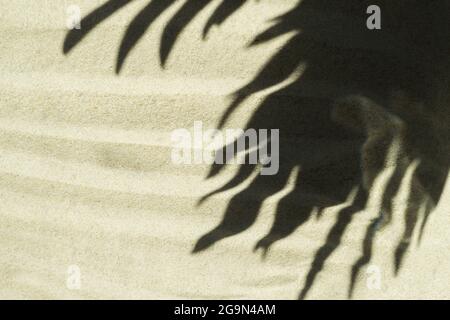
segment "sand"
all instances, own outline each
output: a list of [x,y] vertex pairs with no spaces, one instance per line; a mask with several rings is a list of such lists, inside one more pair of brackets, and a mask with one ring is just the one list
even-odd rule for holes
[[[261,46],[246,48],[256,32],[271,23],[267,21],[295,5],[296,1],[265,1],[249,3],[219,28],[214,28],[206,40],[201,39],[202,26],[218,1],[213,2],[183,31],[170,56],[165,70],[159,65],[158,58],[160,32],[178,3],[158,19],[130,54],[119,76],[114,73],[117,51],[124,28],[146,1],[137,1],[99,26],[68,55],[62,54],[62,46],[67,30],[65,25],[67,1],[1,0],[0,83],[0,298],[13,299],[297,299],[314,257],[336,220],[336,207],[328,209],[319,219],[312,218],[292,234],[276,243],[264,258],[252,248],[269,231],[278,200],[289,192],[295,179],[291,178],[282,190],[265,200],[256,222],[243,232],[218,242],[204,251],[196,254],[191,253],[196,241],[219,223],[230,198],[244,188],[246,184],[211,198],[199,207],[196,202],[205,194],[226,182],[238,168],[230,164],[218,178],[206,180],[209,165],[176,166],[171,161],[171,131],[178,128],[190,128],[197,119],[210,127],[215,126],[229,103],[229,94],[243,86],[290,36],[285,36]],[[417,299],[450,298],[450,186],[448,182],[441,202],[431,217],[420,245],[412,244],[398,276],[393,275],[393,248],[403,229],[403,219],[396,215],[392,224],[377,236],[372,260],[358,276],[353,299]],[[378,213],[368,210],[355,216],[337,248],[324,265],[307,296],[311,299],[346,299],[352,265],[361,254],[361,243],[366,227]],[[268,92],[264,91],[248,99],[230,120],[230,127],[241,127]],[[80,5],[84,15],[105,1],[77,0],[69,3]],[[73,278],[79,270],[80,282]]]

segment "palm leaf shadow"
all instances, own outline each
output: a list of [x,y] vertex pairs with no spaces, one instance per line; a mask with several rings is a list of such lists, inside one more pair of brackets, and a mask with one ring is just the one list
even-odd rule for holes
[[131,22],[128,27],[126,31],[120,46],[117,60],[116,69],[116,73],[120,72],[122,68],[126,58],[137,43],[154,21],[159,16],[168,8],[174,3],[174,0],[159,0],[155,1],[152,1],[145,7],[141,10]]
[[[323,7],[319,1],[303,1],[296,9],[276,19],[278,23],[256,37],[252,45],[260,44],[292,31],[301,31],[283,46],[248,85],[236,92],[234,100],[220,121],[219,126],[223,127],[228,118],[247,97],[284,80],[302,63],[308,64],[306,71],[297,82],[273,94],[263,102],[245,128],[282,128],[288,137],[297,136],[319,138],[323,135],[332,140],[340,135],[344,140],[350,138],[334,130],[327,118],[331,108],[325,100],[320,107],[307,99],[297,100],[292,96],[327,96],[330,100],[353,94],[364,94],[385,105],[386,113],[393,112],[403,120],[410,131],[403,147],[420,159],[432,157],[430,163],[420,165],[414,180],[416,196],[425,207],[421,235],[428,216],[441,196],[448,170],[448,159],[432,156],[440,153],[420,145],[424,141],[440,142],[434,145],[444,150],[443,140],[432,134],[429,124],[422,123],[422,115],[407,110],[402,112],[387,104],[390,92],[400,90],[413,94],[419,100],[429,98],[429,93],[424,91],[433,69],[424,61],[411,65],[411,61],[416,61],[419,52],[435,53],[435,48],[417,46],[412,40],[399,42],[406,48],[412,49],[411,57],[402,53],[401,47],[385,52],[375,52],[370,41],[360,42],[358,35],[354,36],[357,50],[337,47],[334,40],[325,33],[326,26],[321,25],[320,19],[312,20],[314,10],[322,9],[347,11],[349,22],[351,13],[362,12],[370,4],[359,1],[346,1],[347,8],[330,8],[329,2]],[[353,158],[346,166],[339,166],[337,171],[330,170],[329,164],[319,163],[320,169],[327,174],[320,175],[320,170],[307,167],[299,177],[300,182],[294,190],[282,200],[276,209],[276,215],[272,230],[256,244],[256,248],[262,248],[265,254],[274,242],[287,236],[309,219],[314,205],[307,205],[310,199],[305,199],[305,195],[312,192],[324,194],[340,203],[352,188],[360,184],[358,153],[341,151],[340,157],[333,160],[345,163],[346,154]],[[251,190],[245,190],[232,199],[221,223],[197,242],[194,252],[205,249],[219,240],[247,229],[256,219],[259,208],[243,205],[239,209],[235,203],[243,203],[251,194]],[[362,256],[353,264],[348,295],[352,296],[357,277],[363,267],[371,260],[373,241],[378,229],[393,212],[392,201],[400,187],[400,182],[411,159],[397,168],[382,197],[382,213],[379,218],[369,223],[362,244]],[[364,197],[370,186],[366,186],[365,191],[360,189],[357,203],[340,211],[336,222],[329,232],[326,242],[317,252],[299,297],[304,298],[327,260],[338,246],[342,237],[354,214],[364,209]],[[405,213],[405,230],[394,254],[394,272],[398,273],[419,218],[418,199],[412,199]],[[285,170],[290,171],[296,163],[305,167],[307,159],[300,159],[299,154],[309,152],[307,145],[298,140],[296,146],[280,140],[280,145],[287,145],[291,148],[298,148],[294,154],[282,161]],[[403,6],[391,8],[383,2],[393,15],[389,32],[396,28],[396,22],[409,15],[417,18],[418,11],[413,14]],[[280,190],[281,183],[274,183],[275,179],[257,178],[248,189],[262,189],[261,185],[270,185],[268,196]],[[306,117],[318,116],[310,121],[318,127],[310,129],[302,120],[302,113],[297,110],[284,111],[282,98],[289,95],[291,109],[304,107]],[[327,77],[332,84],[348,83],[337,92],[323,90],[319,92],[314,87],[319,81]],[[370,156],[379,166],[370,170],[379,174],[383,168],[387,149],[381,151],[379,147]],[[350,38],[358,31],[344,21],[340,21],[342,37],[346,36]],[[233,186],[239,181],[243,182],[250,174],[239,172],[233,179]],[[416,30],[416,34],[426,42],[428,29]],[[322,184],[309,180],[308,173],[312,171],[314,176],[323,178]],[[213,166],[208,176],[216,176],[224,166]],[[391,132],[388,118],[381,120],[386,132]],[[295,118],[299,127],[293,130],[287,118]],[[245,216],[252,218],[236,228],[236,223]],[[422,134],[424,129],[429,131],[421,137],[413,136],[418,129]],[[327,147],[322,143],[320,150],[325,157]],[[404,31],[400,28],[394,31],[401,37]],[[386,136],[392,143],[396,136]],[[225,186],[216,191],[221,192],[229,189]],[[276,178],[286,179],[287,173]],[[329,110],[323,114],[320,108]],[[368,141],[372,138],[366,131]],[[366,75],[375,75],[370,80]],[[375,44],[380,37],[374,37]],[[368,30],[359,30],[363,34]],[[347,185],[341,183],[352,181]],[[430,20],[423,22],[429,25]],[[302,204],[295,204],[296,200]]]
[[[136,15],[129,25],[122,39],[119,50],[116,66],[116,73],[120,73],[126,58],[154,21],[164,12],[176,2],[176,0],[152,0]],[[195,1],[186,1],[171,19],[165,27],[162,33],[160,51],[160,56],[161,66],[164,66],[177,38],[183,30],[212,0],[197,0]],[[109,0],[82,19],[81,23],[82,29],[74,29],[69,32],[66,37],[63,46],[63,53],[67,54],[77,46],[88,34],[94,30],[97,25],[103,22],[134,0]],[[203,33],[204,38],[207,34],[213,25],[220,25],[231,15],[244,5],[247,0],[237,0],[232,2],[224,0],[215,10],[205,25]]]
[[[276,176],[258,175],[249,186],[231,199],[218,226],[199,239],[193,249],[194,253],[207,249],[218,241],[245,231],[255,222],[263,201],[283,188],[295,168],[300,167],[294,188],[277,204],[274,222],[269,232],[256,243],[255,250],[261,249],[265,255],[274,243],[288,236],[310,220],[314,211],[343,203],[356,188],[357,192],[354,202],[337,212],[336,222],[329,231],[324,244],[316,252],[299,297],[305,298],[329,258],[338,247],[355,214],[363,214],[372,182],[377,174],[384,168],[387,151],[396,140],[398,131],[391,119],[398,119],[406,131],[401,148],[409,157],[397,159],[399,163],[382,196],[382,211],[377,219],[369,222],[363,239],[361,257],[352,265],[348,293],[352,297],[359,272],[370,262],[373,252],[373,242],[379,229],[389,224],[392,213],[392,202],[410,163],[419,158],[420,163],[413,175],[411,189],[418,195],[404,211],[405,230],[394,254],[394,271],[398,273],[413,233],[418,228],[422,237],[427,219],[440,198],[448,171],[450,157],[442,151],[448,138],[448,122],[444,121],[443,130],[426,120],[447,113],[444,106],[434,106],[433,99],[436,92],[429,90],[436,81],[448,81],[446,73],[438,80],[434,64],[448,54],[448,31],[441,35],[438,30],[448,30],[448,4],[440,0],[427,3],[415,0],[408,5],[385,0],[377,1],[384,13],[383,30],[370,33],[365,26],[365,10],[373,1],[348,0],[344,2],[319,0],[303,0],[287,13],[274,19],[274,24],[254,38],[251,46],[262,44],[291,32],[295,33],[262,68],[250,82],[235,93],[232,102],[220,120],[219,127],[223,127],[232,113],[251,95],[278,84],[289,78],[302,65],[307,67],[301,77],[266,97],[248,121],[246,128],[257,129],[280,128],[280,146],[290,146],[280,150],[280,170]],[[121,70],[127,57],[154,21],[176,1],[170,0],[152,0],[130,22],[120,45],[116,68],[118,74]],[[160,64],[164,67],[177,39],[182,31],[211,1],[207,0],[194,0],[185,2],[172,17],[162,31],[160,50]],[[132,1],[110,0],[81,20],[82,30],[71,30],[64,41],[63,52],[68,53],[99,24]],[[245,4],[247,0],[223,1],[219,3],[202,30],[204,39],[213,25],[220,25]],[[199,204],[216,194],[238,186],[260,168],[254,165],[242,165],[234,177],[222,187],[204,196]],[[336,121],[331,116],[340,97],[363,96],[368,98],[368,106],[363,100],[354,99],[343,122]],[[425,111],[411,110],[391,98],[393,92],[404,92],[411,101],[418,101],[425,106]],[[372,124],[366,120],[374,115],[379,119],[378,128],[382,128],[383,138],[373,145]],[[208,178],[218,175],[225,166],[217,164],[211,166]],[[433,45],[429,45],[430,38],[440,38]],[[420,216],[423,224],[417,227]]]

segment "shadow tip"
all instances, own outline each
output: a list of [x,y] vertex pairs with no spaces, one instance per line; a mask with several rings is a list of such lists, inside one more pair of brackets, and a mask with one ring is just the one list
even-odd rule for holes
[[300,293],[298,297],[298,300],[305,300],[306,296],[306,292],[307,293],[305,289],[303,289]]
[[401,266],[401,262],[399,261],[395,261],[394,266],[394,277],[397,277],[399,273]]
[[[170,51],[170,50],[163,50],[163,46],[161,46],[161,49],[159,57],[160,62],[160,66],[164,71],[166,68],[166,66],[167,62]],[[168,51],[169,51],[169,52],[165,52]]]
[[353,299],[354,289],[354,283],[352,283],[349,288],[348,291],[347,295],[347,299],[351,300]]
[[202,197],[197,201],[195,205],[196,207],[200,207],[207,199],[207,196],[204,196]]
[[118,61],[115,68],[115,73],[116,75],[120,74],[121,71],[123,66],[123,61],[118,60]]
[[205,178],[205,180],[211,179],[212,178],[216,176],[218,172],[218,170],[213,169],[209,171]]
[[196,254],[200,252],[200,250],[199,250],[195,247],[191,250],[191,254]]
[[195,254],[205,250],[211,246],[213,245],[214,241],[212,240],[210,235],[205,235],[198,240],[191,252],[191,254]]
[[202,252],[200,245],[199,247],[199,242],[197,242],[191,251],[191,254],[195,254],[200,252],[201,250]]
[[191,251],[191,254],[197,254],[205,250],[208,246],[208,245],[203,244],[199,242],[197,242],[197,243]]
[[67,41],[66,39],[63,44],[62,51],[64,55],[66,55],[70,52],[73,47],[73,46],[70,45]]
[[261,258],[263,261],[266,260],[270,248],[270,244],[266,243],[262,240],[261,240],[254,246],[253,251],[253,252],[257,252],[257,251],[261,250]]

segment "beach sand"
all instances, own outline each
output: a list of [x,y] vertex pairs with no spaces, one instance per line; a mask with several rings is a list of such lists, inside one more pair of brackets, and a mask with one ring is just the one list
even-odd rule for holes
[[[217,3],[213,1],[181,34],[164,70],[158,62],[160,31],[179,3],[160,16],[130,54],[120,75],[114,73],[117,52],[121,38],[129,22],[147,1],[137,1],[99,25],[67,56],[61,52],[66,33],[67,1],[0,0],[2,33],[0,44],[0,298],[7,299],[297,299],[316,252],[323,244],[336,219],[337,206],[327,209],[319,218],[313,217],[293,233],[274,244],[265,258],[252,248],[270,229],[277,203],[292,188],[293,176],[281,191],[265,199],[256,222],[243,232],[218,242],[208,249],[195,254],[190,253],[198,239],[218,224],[231,197],[243,189],[249,182],[211,198],[198,207],[197,202],[203,195],[227,182],[239,168],[230,164],[217,178],[205,179],[209,169],[207,164],[180,166],[171,163],[171,131],[179,128],[192,128],[194,121],[203,121],[205,126],[215,126],[230,102],[229,95],[247,83],[261,67],[291,35],[287,35],[260,46],[245,48],[257,31],[271,24],[269,19],[287,11],[297,1],[261,1],[247,4],[220,27],[212,29],[206,40],[201,39],[202,27]],[[416,234],[399,274],[393,275],[393,249],[403,230],[403,218],[395,214],[392,224],[377,235],[371,261],[358,276],[353,299],[450,299],[450,186],[448,182],[439,205],[430,218],[420,245]],[[317,276],[306,298],[315,299],[346,299],[352,266],[361,254],[363,237],[367,226],[377,214],[376,210],[367,210],[356,214],[337,247]],[[249,98],[231,117],[229,127],[242,127],[268,91]],[[84,15],[105,1],[76,0]],[[80,275],[79,286],[71,286],[75,269]],[[374,271],[378,276],[380,286],[373,285]]]

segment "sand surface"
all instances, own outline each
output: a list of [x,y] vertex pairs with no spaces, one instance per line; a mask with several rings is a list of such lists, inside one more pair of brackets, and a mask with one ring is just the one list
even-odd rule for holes
[[[0,44],[0,298],[17,299],[129,299],[297,299],[316,252],[323,244],[336,219],[336,207],[327,209],[320,219],[312,218],[293,233],[275,244],[264,259],[260,252],[253,252],[254,244],[270,230],[277,201],[288,193],[295,179],[291,178],[281,191],[265,199],[256,222],[245,231],[221,241],[197,255],[191,253],[196,241],[219,223],[230,198],[244,188],[245,184],[209,199],[202,206],[196,206],[200,197],[225,183],[238,168],[231,165],[217,178],[206,180],[209,165],[176,166],[171,161],[171,131],[177,128],[191,128],[194,121],[203,121],[205,125],[214,126],[227,107],[230,93],[244,85],[289,37],[285,36],[261,46],[246,48],[256,32],[270,24],[269,20],[292,7],[297,1],[265,1],[249,3],[219,28],[214,28],[206,40],[201,39],[202,26],[217,2],[213,1],[182,33],[164,69],[158,64],[158,48],[161,29],[176,8],[171,8],[156,21],[129,56],[120,75],[113,72],[120,39],[128,23],[147,1],[136,1],[97,27],[67,56],[61,52],[67,29],[65,25],[67,1],[0,0],[2,33]],[[450,298],[450,185],[447,185],[438,207],[431,217],[420,245],[412,244],[399,275],[393,276],[393,247],[402,231],[403,218],[395,216],[392,224],[377,237],[371,263],[359,274],[354,295],[356,299],[407,299]],[[306,298],[346,299],[352,265],[361,253],[361,243],[365,229],[377,213],[368,210],[355,216],[336,249],[326,262]],[[266,92],[250,97],[230,120],[231,127],[243,126]],[[80,5],[84,15],[105,1],[77,0],[69,2]],[[81,273],[81,286],[77,290],[67,285],[75,265]],[[381,288],[370,287],[373,270],[380,271]]]

